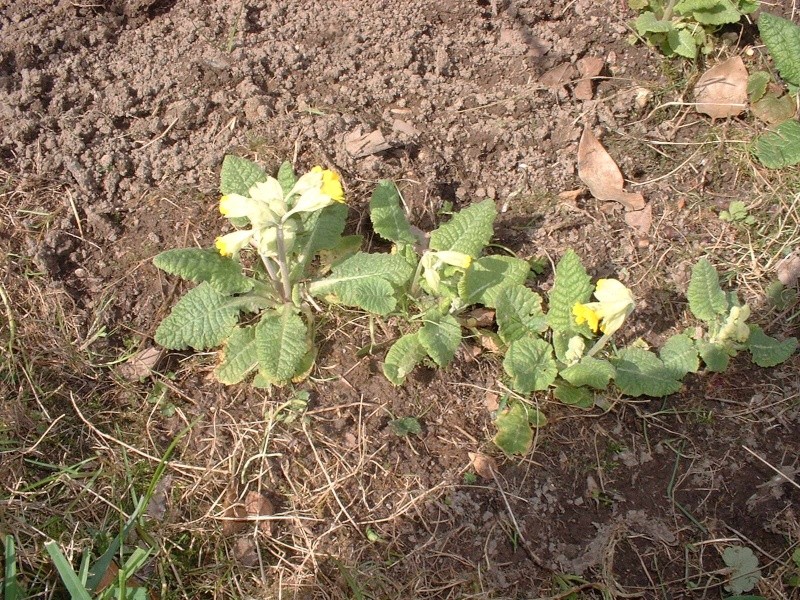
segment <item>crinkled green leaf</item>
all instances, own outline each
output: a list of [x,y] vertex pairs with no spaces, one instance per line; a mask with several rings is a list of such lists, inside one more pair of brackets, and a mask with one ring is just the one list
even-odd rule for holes
[[377,314],[387,314],[396,308],[395,290],[406,286],[413,275],[414,267],[400,254],[371,254],[360,252],[332,267],[332,274],[327,278],[311,283],[308,288],[310,293],[316,296],[332,295],[334,300],[344,304],[358,307]]
[[589,356],[585,356],[579,362],[564,369],[560,372],[560,376],[565,380],[574,386],[580,387],[587,386],[601,390],[606,389],[610,381],[615,375],[615,369],[613,365],[606,360],[599,359]]
[[458,292],[465,305],[480,304],[493,308],[501,291],[508,286],[519,285],[524,283],[530,271],[530,266],[528,262],[514,257],[493,255],[482,257],[474,261],[458,283]]
[[766,167],[772,169],[779,169],[800,163],[800,124],[795,120],[790,120],[782,123],[770,131],[759,136],[755,141],[754,152],[759,161]]
[[189,347],[199,350],[212,348],[221,344],[230,334],[236,323],[239,311],[229,304],[229,296],[221,294],[207,282],[203,282],[183,296],[159,326],[155,334],[155,341],[166,348],[180,350]]
[[389,426],[395,434],[400,437],[405,437],[411,434],[421,435],[422,431],[422,428],[417,418],[411,417],[405,417],[403,418],[393,419],[388,422]]
[[401,385],[406,377],[425,357],[428,354],[419,339],[418,332],[414,332],[403,336],[396,341],[388,351],[383,364],[383,373],[388,380],[395,385]]
[[339,243],[346,224],[348,209],[346,204],[336,203],[318,211],[307,213],[308,217],[304,223],[304,230],[297,238],[296,247],[302,248],[301,258],[311,257],[319,251],[334,248]]
[[500,337],[506,344],[526,336],[538,334],[547,329],[547,320],[542,310],[542,297],[523,285],[506,285],[498,294],[496,298],[496,320]]
[[477,258],[483,249],[491,240],[493,233],[493,224],[497,213],[494,201],[488,199],[470,206],[453,215],[450,221],[442,225],[431,233],[429,246],[432,251],[456,251]]
[[764,12],[758,18],[758,27],[760,35],[775,63],[777,69],[783,79],[795,86],[800,86],[800,26],[787,19]]
[[285,197],[290,191],[291,191],[298,179],[295,173],[293,166],[290,162],[286,161],[280,165],[276,178],[280,185]]
[[688,373],[696,373],[700,367],[697,347],[692,339],[687,334],[677,334],[670,337],[664,344],[659,352],[659,356],[674,378],[680,380]]
[[568,250],[559,262],[556,267],[553,287],[549,295],[549,308],[547,316],[549,323],[553,330],[562,331],[571,331],[577,329],[572,311],[575,304],[588,302],[593,290],[590,278],[576,253],[572,250]]
[[724,585],[724,589],[735,594],[740,594],[751,591],[757,584],[761,577],[761,573],[758,567],[758,559],[750,548],[738,546],[731,546],[724,550],[722,556],[722,560],[728,567],[732,569],[729,582]]
[[632,347],[620,350],[612,362],[616,370],[615,383],[624,394],[634,397],[645,395],[653,397],[662,397],[679,391],[681,387],[681,382],[675,379],[671,371],[654,353],[640,348]]
[[792,118],[796,112],[796,97],[789,94],[779,96],[772,92],[768,92],[758,101],[751,105],[751,111],[755,117],[769,124],[780,124]]
[[703,338],[696,341],[696,345],[699,354],[708,371],[715,372],[723,372],[727,370],[731,355],[729,349],[722,345],[709,342]]
[[416,238],[412,232],[405,212],[401,204],[399,191],[393,181],[381,180],[372,195],[369,208],[371,222],[376,233],[385,239],[399,244],[403,243],[412,244],[416,242]]
[[432,311],[426,315],[424,324],[418,333],[418,339],[428,354],[438,366],[443,367],[450,363],[454,356],[461,341],[461,330],[459,322],[450,314],[442,315]]
[[265,171],[257,164],[249,160],[232,155],[228,155],[224,158],[221,170],[220,187],[221,194],[238,194],[243,196],[247,196],[251,187],[258,182],[266,181],[267,175]]
[[675,11],[679,14],[686,16],[691,15],[695,21],[704,25],[720,25],[732,23],[737,23],[741,18],[742,14],[731,0],[681,0],[675,6]]
[[242,274],[241,265],[229,257],[222,256],[216,249],[185,248],[165,251],[154,257],[153,262],[155,266],[166,272],[198,283],[207,282],[220,293],[227,294],[243,293],[252,290],[254,284],[252,280]]
[[594,407],[594,395],[590,390],[584,387],[576,387],[564,381],[560,381],[556,385],[553,393],[555,398],[565,404],[575,406],[579,408],[588,409]]
[[636,30],[639,35],[644,36],[649,33],[666,33],[672,30],[673,26],[671,22],[658,19],[654,13],[650,11],[647,11],[640,14],[633,23]]
[[690,309],[695,317],[708,323],[727,313],[729,308],[727,298],[719,283],[719,277],[716,270],[707,259],[703,258],[694,265],[689,286],[687,292],[687,297]]
[[772,367],[782,363],[789,359],[795,352],[798,346],[798,340],[793,337],[780,341],[764,333],[761,327],[754,325],[750,325],[750,335],[747,341],[747,348],[752,355],[752,359],[754,363],[761,367]]
[[533,440],[533,433],[530,422],[527,407],[522,403],[516,402],[498,416],[495,423],[498,430],[493,440],[496,445],[507,454],[512,454],[524,455],[529,451]]
[[510,344],[503,362],[504,371],[512,378],[512,387],[516,392],[525,395],[537,390],[545,390],[553,383],[557,374],[557,368],[553,355],[552,347],[544,340],[530,337],[526,337],[515,341]]
[[696,41],[691,32],[685,29],[674,29],[667,33],[667,44],[672,53],[688,58],[693,59],[697,57],[697,46]]
[[307,333],[307,327],[301,318],[290,307],[284,307],[280,310],[264,313],[255,329],[255,340],[260,374],[274,384],[281,385],[286,383],[299,374],[301,364],[308,350]]
[[749,101],[751,104],[760,100],[766,92],[771,79],[769,72],[763,71],[756,71],[749,75],[747,85],[747,92]]
[[255,339],[255,326],[237,326],[232,331],[224,345],[222,352],[222,361],[215,371],[217,379],[224,384],[235,384],[240,382],[252,371],[258,367],[258,354]]

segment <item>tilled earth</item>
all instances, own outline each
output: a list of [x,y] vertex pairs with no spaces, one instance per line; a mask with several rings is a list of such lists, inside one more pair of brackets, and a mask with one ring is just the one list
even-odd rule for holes
[[[691,263],[719,240],[737,236],[716,217],[717,209],[748,193],[756,178],[733,173],[723,153],[691,165],[682,142],[703,137],[712,124],[676,108],[654,110],[660,101],[688,100],[686,77],[650,49],[628,44],[630,12],[625,3],[541,0],[284,2],[175,0],[112,0],[95,3],[0,0],[0,158],[10,210],[3,219],[4,284],[31,322],[21,324],[19,338],[36,325],[71,330],[74,345],[103,356],[121,355],[134,337],[144,347],[175,299],[175,284],[159,275],[149,260],[162,249],[211,244],[223,224],[216,211],[219,166],[226,153],[245,155],[272,169],[288,158],[302,170],[319,163],[342,172],[352,209],[351,230],[370,235],[364,206],[377,179],[396,179],[415,225],[430,229],[444,208],[492,197],[500,209],[498,241],[524,256],[558,257],[570,246],[579,252],[594,276],[617,276],[633,287],[640,300],[632,333],[656,344],[683,318],[683,291]],[[95,426],[80,431],[91,440],[98,430],[141,442],[157,457],[190,420],[201,418],[178,450],[180,464],[209,469],[200,480],[174,472],[153,529],[180,567],[161,575],[168,597],[433,598],[532,598],[576,590],[587,597],[715,598],[728,579],[720,554],[730,544],[753,548],[763,568],[762,594],[780,599],[788,556],[800,538],[797,490],[763,461],[794,474],[799,449],[798,359],[775,371],[754,371],[741,360],[726,375],[691,378],[682,394],[655,402],[606,397],[604,411],[578,412],[543,396],[537,399],[550,422],[538,432],[534,452],[522,459],[504,459],[490,443],[494,430],[485,402],[502,371],[495,359],[467,346],[454,366],[439,373],[422,368],[399,390],[380,377],[381,353],[360,357],[372,333],[364,315],[346,315],[326,331],[316,373],[302,388],[311,395],[307,421],[275,426],[268,412],[291,395],[221,387],[209,377],[213,358],[169,357],[159,370],[178,372],[168,384],[180,418],[155,411],[146,399],[151,380],[118,387],[114,365],[54,368],[49,381],[66,386],[48,408],[50,416],[71,415],[47,433],[56,436],[75,415],[68,391],[98,398],[81,413]],[[600,204],[587,195],[558,195],[581,187],[576,175],[577,142],[585,125],[591,126],[653,208],[653,225],[646,234],[625,225],[620,207]],[[256,538],[223,528],[224,500],[230,489],[264,491],[280,519]],[[37,523],[21,521],[22,504],[8,508],[4,534],[20,526],[28,538],[21,571],[46,540]],[[23,417],[10,388],[4,425],[35,440],[42,423]],[[73,445],[56,443],[64,461],[94,452],[110,461],[117,446],[94,446],[80,435]],[[473,477],[468,452],[494,454],[500,466],[492,479]],[[422,435],[399,438],[387,421],[413,415],[424,425]],[[79,537],[90,537],[94,525],[77,514],[65,517]],[[587,83],[581,72],[590,57],[602,59],[602,72]],[[748,28],[721,51],[737,53]],[[27,478],[21,462],[9,461],[11,474]],[[389,322],[380,335],[398,333]]]

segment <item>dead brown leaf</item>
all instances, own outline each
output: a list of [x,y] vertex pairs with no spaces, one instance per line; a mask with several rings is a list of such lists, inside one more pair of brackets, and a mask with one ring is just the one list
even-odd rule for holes
[[697,111],[715,119],[737,116],[744,111],[747,101],[747,87],[748,73],[743,61],[740,56],[735,56],[707,70],[699,79],[694,90]]
[[497,411],[500,405],[499,402],[499,395],[494,392],[487,392],[484,399],[485,407],[491,412]]
[[602,201],[615,201],[621,203],[628,211],[635,211],[642,210],[646,204],[643,196],[638,193],[630,193],[623,190],[624,180],[618,166],[593,134],[590,127],[586,126],[581,137],[578,150],[578,172],[580,180],[587,186],[594,197]]
[[495,314],[494,310],[481,307],[470,311],[464,315],[464,324],[468,327],[490,327],[494,324]]
[[648,203],[643,209],[634,211],[627,211],[624,216],[625,222],[638,233],[641,235],[647,235],[652,224],[652,206]]
[[547,71],[540,77],[538,81],[541,85],[554,89],[559,89],[573,79],[576,73],[575,69],[570,63],[564,63]]
[[[270,500],[263,494],[255,491],[251,491],[246,494],[244,502],[247,516],[251,518],[256,517],[268,517],[274,515],[274,508]],[[258,527],[261,532],[267,535],[271,535],[272,531],[271,526],[271,521],[267,519],[260,520]]]
[[151,374],[163,355],[163,350],[152,347],[146,348],[131,357],[117,368],[118,373],[128,381],[136,381]]
[[600,74],[604,65],[604,60],[598,57],[588,56],[577,61],[577,66],[581,79],[576,85],[574,92],[575,97],[580,100],[591,100],[593,97],[592,78]]
[[477,474],[486,479],[494,479],[494,471],[498,468],[494,459],[480,453],[468,452],[468,455]]
[[558,194],[559,199],[570,203],[574,203],[580,194],[584,192],[584,188],[578,188],[580,189],[564,191]]
[[354,158],[361,158],[390,149],[392,146],[385,138],[380,130],[375,130],[363,135],[361,128],[357,129],[344,137],[344,144],[346,152]]
[[796,253],[792,253],[780,261],[777,266],[777,276],[779,280],[784,286],[789,287],[795,285],[800,277],[800,256]]

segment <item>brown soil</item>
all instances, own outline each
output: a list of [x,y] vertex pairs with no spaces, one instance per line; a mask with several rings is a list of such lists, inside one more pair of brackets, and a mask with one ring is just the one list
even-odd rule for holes
[[[0,533],[17,534],[24,582],[50,589],[57,578],[36,571],[47,536],[89,540],[100,525],[80,511],[62,513],[64,531],[50,532],[47,507],[26,508],[19,483],[47,476],[22,459],[68,466],[90,456],[112,472],[124,453],[113,436],[156,458],[189,422],[194,426],[178,447],[161,500],[165,510],[149,525],[173,568],[149,575],[166,597],[277,598],[537,598],[577,587],[576,597],[711,598],[728,579],[720,556],[727,545],[750,546],[760,558],[765,597],[789,597],[783,582],[790,553],[800,538],[799,491],[744,448],[793,476],[800,450],[800,360],[767,372],[739,360],[726,375],[692,377],[682,393],[657,402],[605,397],[606,410],[579,412],[543,395],[535,399],[549,418],[527,458],[505,458],[491,442],[495,430],[484,400],[503,374],[497,359],[465,349],[448,370],[420,369],[399,389],[380,376],[381,350],[359,358],[370,342],[370,320],[362,314],[338,313],[321,327],[322,347],[315,372],[300,388],[311,395],[306,417],[289,424],[274,421],[275,412],[294,392],[218,386],[210,376],[213,356],[169,356],[143,381],[125,381],[113,361],[152,344],[152,333],[181,291],[149,262],[163,248],[210,245],[223,226],[216,209],[219,168],[225,153],[245,155],[272,169],[289,157],[301,170],[318,163],[341,171],[352,205],[351,229],[370,235],[363,207],[377,179],[396,179],[417,225],[429,229],[447,201],[458,207],[489,196],[501,207],[497,240],[522,255],[557,258],[570,246],[580,253],[593,275],[621,277],[640,297],[632,339],[640,335],[655,345],[686,317],[681,295],[692,261],[716,244],[741,234],[717,219],[717,210],[762,184],[754,172],[738,172],[721,145],[686,166],[687,148],[649,143],[706,139],[713,125],[680,108],[638,106],[636,96],[644,87],[669,100],[685,99],[689,76],[645,47],[628,45],[627,4],[536,0],[279,2],[174,0],[84,2],[19,0],[0,3],[0,165],[4,171],[3,278],[18,322],[17,341],[45,358],[33,373],[39,389],[57,390],[41,399],[20,392],[25,382],[3,383],[6,399],[0,424],[18,450],[8,453]],[[582,195],[572,202],[557,194],[580,187],[574,161],[582,126],[590,125],[654,207],[654,226],[647,237],[626,227],[620,210]],[[224,530],[225,496],[259,489],[271,500],[276,517],[269,534]],[[594,55],[606,62],[589,101],[576,98],[577,61]],[[498,460],[497,479],[474,477],[467,452],[482,452]],[[401,438],[387,424],[392,418],[418,417],[423,433]],[[357,137],[379,130],[389,146],[377,153],[359,153]],[[156,382],[168,388],[173,415],[146,401]],[[398,332],[392,322],[374,328],[380,345]],[[66,489],[53,506],[66,506],[79,489]],[[558,574],[577,577],[563,589],[555,585]],[[144,459],[145,485],[156,463]]]

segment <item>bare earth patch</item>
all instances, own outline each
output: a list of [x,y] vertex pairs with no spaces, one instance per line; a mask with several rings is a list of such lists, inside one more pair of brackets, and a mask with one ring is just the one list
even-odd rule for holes
[[[341,172],[351,209],[350,230],[370,235],[364,208],[377,179],[396,179],[415,225],[428,230],[447,210],[491,197],[501,212],[496,240],[522,257],[541,257],[547,266],[574,247],[595,277],[616,276],[633,289],[638,302],[624,341],[641,337],[655,346],[688,321],[684,292],[692,263],[706,255],[760,312],[759,323],[776,336],[798,335],[797,309],[769,308],[763,291],[800,238],[798,175],[765,172],[747,157],[752,126],[747,117],[713,122],[693,111],[691,87],[703,70],[627,43],[629,12],[625,3],[527,1],[207,2],[200,0],[115,0],[99,3],[19,0],[0,4],[0,342],[0,534],[15,536],[21,584],[31,593],[53,598],[64,592],[42,545],[55,538],[77,567],[84,547],[100,555],[144,491],[172,439],[184,431],[139,529],[127,540],[159,549],[140,574],[153,598],[716,598],[732,576],[721,559],[724,549],[739,544],[755,551],[763,576],[755,591],[768,598],[798,598],[790,556],[800,542],[798,471],[800,448],[800,357],[768,371],[738,360],[726,374],[692,376],[679,394],[658,401],[608,395],[590,412],[569,408],[543,392],[532,399],[548,417],[527,457],[505,457],[493,444],[491,403],[503,380],[499,359],[475,343],[467,343],[448,370],[419,369],[396,389],[379,372],[385,348],[402,332],[400,323],[343,310],[323,315],[321,352],[310,378],[295,390],[221,386],[212,379],[215,355],[140,353],[153,347],[152,332],[177,299],[179,289],[150,263],[155,253],[172,247],[210,247],[223,224],[216,207],[219,166],[226,153],[245,155],[273,170],[286,158],[304,169],[319,163]],[[592,199],[577,176],[578,143],[587,126],[621,168],[627,192],[642,193],[653,213],[648,231],[628,226],[623,205]],[[757,219],[753,226],[721,221],[718,213],[740,199]],[[765,58],[744,51],[748,28],[737,41],[718,48],[720,60],[738,54],[753,65]],[[399,437],[389,422],[406,416],[418,419],[422,432]],[[494,458],[494,469],[476,474],[469,452]],[[549,265],[537,285],[546,290],[553,282]]]

